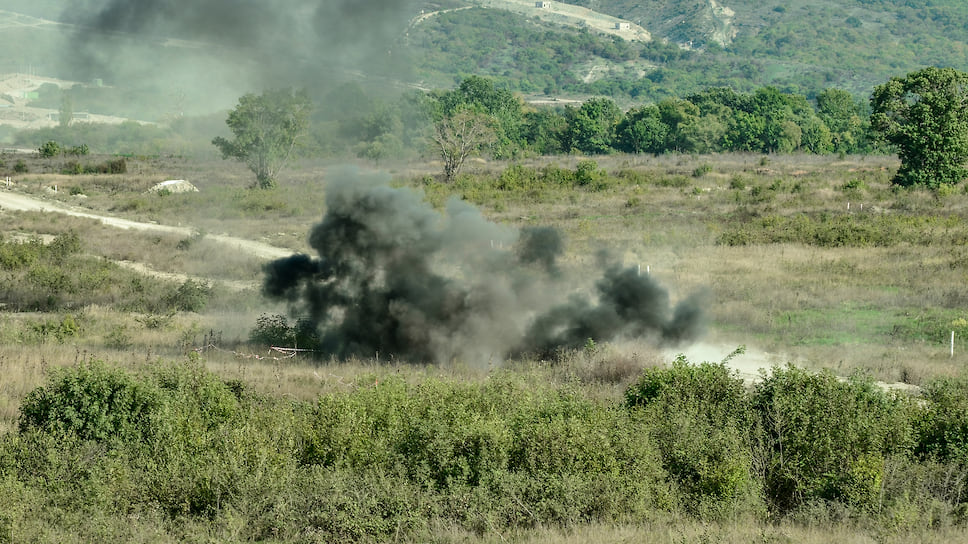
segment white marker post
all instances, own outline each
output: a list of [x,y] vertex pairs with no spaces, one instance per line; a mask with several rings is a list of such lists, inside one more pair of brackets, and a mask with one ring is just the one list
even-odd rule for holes
[[952,329],[951,333],[950,352],[950,357],[953,358],[954,352],[954,343],[955,333]]

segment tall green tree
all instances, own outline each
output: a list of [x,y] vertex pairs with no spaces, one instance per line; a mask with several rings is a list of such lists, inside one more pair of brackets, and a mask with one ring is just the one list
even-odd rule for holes
[[265,91],[262,95],[248,94],[241,97],[236,108],[231,111],[226,122],[235,137],[232,141],[222,137],[215,137],[212,142],[222,153],[224,159],[231,157],[245,162],[256,175],[258,188],[272,188],[275,184],[275,178],[288,161],[298,141],[308,130],[312,103],[306,92],[289,89]]
[[612,151],[617,126],[622,117],[622,112],[610,98],[599,97],[589,99],[578,108],[566,107],[566,117],[570,123],[568,132],[571,148],[586,154],[605,154]]
[[848,91],[834,88],[830,88],[823,91],[817,95],[817,114],[829,129],[834,152],[852,153],[860,151],[860,147],[863,140],[864,130],[863,114],[861,106]]
[[935,187],[960,183],[968,174],[965,164],[968,159],[968,74],[951,68],[928,67],[901,77],[896,77],[875,88],[871,98],[871,126],[885,140],[896,147],[901,165],[892,182],[901,186],[920,186]]
[[659,109],[655,104],[643,107],[629,110],[617,128],[617,148],[621,151],[628,153],[640,153],[644,152],[658,154],[667,151],[667,143],[669,131],[669,126],[664,123]]

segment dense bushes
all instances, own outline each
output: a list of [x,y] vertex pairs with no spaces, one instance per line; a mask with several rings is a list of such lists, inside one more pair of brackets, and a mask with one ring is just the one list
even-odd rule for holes
[[93,361],[63,371],[24,400],[20,432],[0,438],[0,485],[5,491],[6,529],[14,540],[30,540],[38,518],[55,525],[93,510],[102,522],[125,523],[134,516],[167,532],[198,521],[225,527],[239,540],[310,541],[389,539],[451,525],[480,533],[541,526],[573,527],[583,522],[645,522],[660,512],[685,513],[702,519],[783,516],[825,508],[896,532],[958,523],[968,497],[964,490],[966,438],[965,379],[929,383],[921,400],[886,392],[864,379],[841,380],[791,367],[776,368],[751,390],[723,364],[692,365],[680,358],[669,368],[648,368],[627,390],[623,404],[593,399],[576,386],[551,386],[521,374],[497,373],[481,384],[429,378],[412,384],[390,375],[364,377],[343,391],[329,392],[313,404],[253,395],[241,382],[224,383],[192,360],[136,377]]
[[83,440],[103,441],[113,438],[135,440],[142,438],[148,430],[152,413],[157,408],[157,397],[154,390],[120,371],[108,368],[102,363],[92,362],[82,364],[75,368],[62,372],[47,386],[34,390],[24,399],[19,424],[22,433],[35,428],[54,434],[67,434],[74,435]]
[[756,387],[754,405],[763,426],[763,438],[766,451],[764,467],[764,492],[772,506],[784,512],[815,499],[839,502],[871,511],[877,508],[884,477],[885,459],[890,456],[910,453],[914,442],[911,405],[908,399],[879,390],[870,380],[853,379],[844,382],[827,372],[815,374],[791,366],[784,368],[774,368],[772,374]]
[[664,468],[677,483],[682,493],[686,509],[696,515],[717,517],[756,507],[758,491],[753,470],[754,421],[742,380],[736,378],[724,364],[691,365],[681,356],[669,369],[655,368],[645,370],[642,376],[626,391],[626,406],[641,412],[640,417],[649,423],[646,428],[660,451]]

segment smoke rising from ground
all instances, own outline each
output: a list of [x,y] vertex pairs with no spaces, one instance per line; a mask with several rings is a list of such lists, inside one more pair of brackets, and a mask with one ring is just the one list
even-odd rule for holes
[[518,230],[486,220],[475,207],[458,200],[450,200],[443,215],[424,202],[416,190],[388,186],[388,176],[344,169],[326,183],[327,210],[321,222],[312,228],[308,241],[319,256],[296,255],[268,264],[263,292],[270,297],[290,302],[295,315],[310,317],[317,324],[322,340],[320,349],[333,356],[393,356],[414,362],[462,360],[472,362],[499,361],[510,355],[577,347],[592,339],[597,342],[621,338],[651,338],[662,344],[690,341],[700,334],[703,320],[699,298],[688,299],[672,310],[667,292],[648,277],[602,259],[601,277],[583,289],[573,290],[557,262],[565,247],[558,232],[547,228]]
[[411,0],[293,0],[282,3],[253,0],[88,0],[74,4],[59,17],[77,26],[65,55],[64,71],[84,80],[101,77],[110,84],[155,82],[187,88],[191,96],[218,95],[224,101],[246,92],[283,87],[316,88],[364,68],[368,74],[393,75],[405,65],[396,48],[415,9]]

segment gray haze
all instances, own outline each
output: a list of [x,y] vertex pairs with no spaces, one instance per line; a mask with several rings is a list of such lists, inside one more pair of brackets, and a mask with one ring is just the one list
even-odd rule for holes
[[480,363],[525,353],[545,354],[556,349],[579,347],[590,338],[597,342],[620,338],[648,338],[664,344],[690,341],[700,334],[703,320],[698,299],[690,299],[671,309],[667,292],[648,277],[601,259],[601,276],[575,288],[556,263],[565,247],[560,235],[549,227],[519,231],[486,220],[474,206],[452,199],[442,214],[430,207],[415,190],[389,187],[388,176],[345,169],[326,182],[327,210],[321,222],[312,229],[308,240],[318,256],[296,255],[268,264],[263,291],[270,297],[290,302],[294,316],[312,318],[321,334],[324,353],[338,357],[378,355],[419,362],[460,360]]
[[362,74],[396,76],[407,67],[399,51],[394,50],[415,10],[410,0],[291,0],[283,3],[258,0],[88,0],[74,3],[59,17],[75,25],[63,69],[84,82],[97,77],[110,84],[143,85],[149,82],[180,88],[194,100],[219,99],[228,105],[242,93],[282,87],[305,87],[311,90]]

